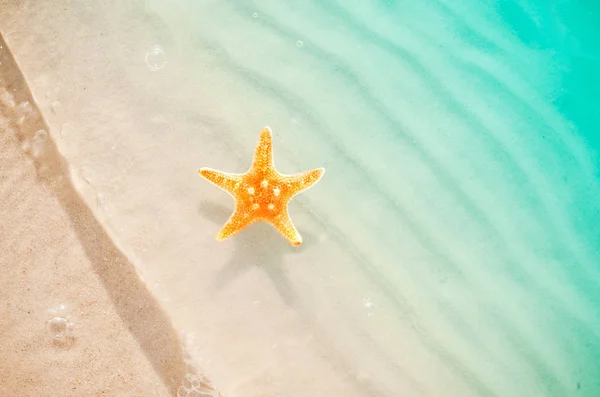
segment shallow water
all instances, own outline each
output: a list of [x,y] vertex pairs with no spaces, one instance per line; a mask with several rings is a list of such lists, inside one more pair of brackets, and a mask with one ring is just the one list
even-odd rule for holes
[[[68,160],[80,192],[184,334],[198,365],[226,395],[463,396],[594,396],[599,393],[600,320],[598,307],[600,272],[598,149],[598,46],[598,11],[571,1],[552,6],[542,2],[499,1],[491,5],[475,1],[373,2],[309,1],[300,3],[259,1],[177,1],[97,2],[73,1],[66,11],[26,2],[11,21],[10,44],[51,127],[50,134]],[[231,198],[198,177],[195,170],[204,166],[241,173],[249,166],[259,130],[266,124],[273,128],[276,167],[286,174],[324,166],[328,172],[314,188],[291,201],[290,213],[305,242],[300,249],[292,248],[267,225],[255,225],[230,240],[218,244],[213,237],[234,209]],[[54,36],[44,34],[53,20]],[[18,28],[26,20],[32,29]]]

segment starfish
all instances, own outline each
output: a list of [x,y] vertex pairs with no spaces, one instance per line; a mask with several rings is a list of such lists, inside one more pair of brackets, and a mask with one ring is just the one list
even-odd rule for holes
[[220,241],[232,236],[256,221],[266,221],[275,227],[293,246],[301,246],[302,238],[290,219],[287,206],[293,196],[311,187],[320,180],[324,173],[324,167],[292,175],[280,174],[274,167],[272,148],[272,133],[269,127],[261,129],[259,141],[256,147],[252,164],[249,170],[243,174],[235,174],[218,171],[208,168],[202,168],[197,172],[210,182],[228,192],[235,200],[235,210],[215,238]]

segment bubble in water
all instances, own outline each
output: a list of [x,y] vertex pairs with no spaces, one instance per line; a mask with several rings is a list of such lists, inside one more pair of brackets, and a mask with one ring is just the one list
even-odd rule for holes
[[69,315],[69,311],[66,305],[64,304],[60,304],[48,310],[49,315],[54,316],[62,316],[64,317]]
[[301,48],[304,44],[302,40],[298,40],[296,43],[296,46],[299,48]]
[[371,300],[372,299],[367,298],[363,298],[363,305],[364,307],[367,311],[367,316],[371,316],[373,315],[373,311],[375,307],[375,306]]
[[254,14],[253,12],[253,16],[252,14],[253,18],[258,18],[258,13],[255,12]]
[[57,340],[66,338],[69,326],[67,319],[62,317],[57,316],[52,318],[48,321],[48,330],[51,334],[52,338]]
[[204,376],[193,373],[187,372],[182,382],[177,391],[177,397],[218,397],[222,395],[218,391],[214,389],[210,383]]
[[48,133],[44,130],[38,130],[35,135],[33,139],[33,155],[37,157],[43,149],[48,137]]
[[164,68],[167,62],[166,55],[164,51],[159,45],[155,46],[146,54],[145,61],[149,69],[154,72],[158,71]]
[[42,143],[46,141],[48,137],[48,133],[45,130],[41,129],[43,130],[38,130],[35,135],[34,140],[35,140]]
[[69,341],[72,337],[73,323],[72,323],[70,314],[65,305],[62,304],[48,311],[49,317],[50,317],[46,324],[49,334],[54,341],[63,343]]

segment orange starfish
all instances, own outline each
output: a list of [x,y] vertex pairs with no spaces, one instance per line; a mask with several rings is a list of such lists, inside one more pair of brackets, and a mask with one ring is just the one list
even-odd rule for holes
[[306,190],[319,181],[324,173],[324,168],[316,169],[293,175],[285,175],[278,173],[274,167],[272,149],[272,133],[270,127],[264,127],[260,133],[260,139],[255,151],[252,166],[245,174],[236,174],[226,173],[207,168],[200,169],[198,173],[207,180],[226,191],[235,199],[236,205],[233,213],[216,237],[220,241],[236,234],[255,221],[265,221],[271,223],[293,246],[299,246],[302,242],[302,238],[294,226],[289,216],[287,206],[291,198],[302,191]]

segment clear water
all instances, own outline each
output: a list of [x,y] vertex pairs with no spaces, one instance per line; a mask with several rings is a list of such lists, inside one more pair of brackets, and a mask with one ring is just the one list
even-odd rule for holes
[[[59,38],[46,58],[64,57],[47,78],[32,82],[32,90],[45,93],[54,135],[80,182],[79,188],[119,246],[133,261],[178,328],[188,333],[191,355],[214,384],[230,395],[461,396],[600,396],[600,273],[599,88],[600,9],[593,2],[501,1],[233,1],[140,1],[125,5],[103,5],[77,0],[70,15],[56,14]],[[196,169],[206,166],[236,173],[246,171],[259,130],[265,125],[273,127],[276,166],[286,173],[324,166],[328,172],[317,186],[295,199],[289,210],[306,243],[299,250],[292,248],[271,229],[257,224],[228,242],[215,243],[214,236],[233,209],[233,200],[196,176]],[[81,40],[60,41],[77,31]]]

